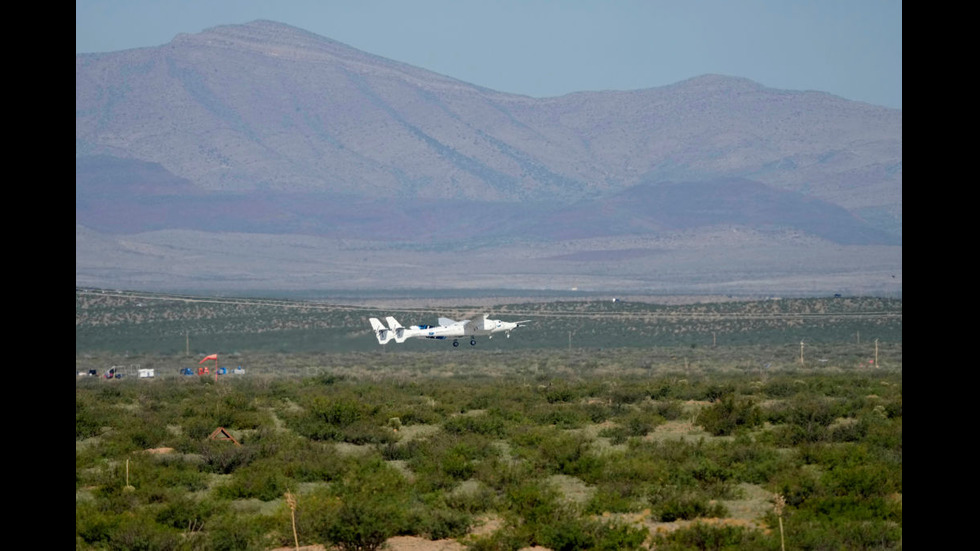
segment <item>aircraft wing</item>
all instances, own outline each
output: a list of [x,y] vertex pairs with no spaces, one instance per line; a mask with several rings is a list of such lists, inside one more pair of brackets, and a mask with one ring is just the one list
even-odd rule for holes
[[443,317],[439,317],[438,320],[439,325],[442,326],[446,327],[451,326],[456,324],[457,322],[451,319]]

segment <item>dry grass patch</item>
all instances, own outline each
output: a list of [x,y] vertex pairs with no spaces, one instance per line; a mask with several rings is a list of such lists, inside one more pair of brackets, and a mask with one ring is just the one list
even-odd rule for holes
[[363,456],[372,453],[376,448],[376,446],[372,444],[365,444],[361,445],[344,442],[337,442],[333,444],[334,449],[342,456]]
[[575,477],[567,475],[557,474],[547,478],[548,483],[554,486],[567,501],[578,504],[584,504],[593,496],[596,490],[579,479]]
[[726,437],[714,437],[690,420],[676,420],[666,422],[644,436],[644,440],[649,441],[656,441],[660,442],[670,440],[698,441],[702,438],[709,439]]
[[434,425],[419,424],[417,425],[404,425],[397,429],[398,439],[398,443],[405,443],[413,440],[426,438],[433,435],[441,430],[440,426]]
[[772,502],[774,495],[760,486],[747,483],[738,484],[738,490],[743,497],[736,500],[719,500],[729,512],[729,519],[752,522],[756,522],[772,509]]

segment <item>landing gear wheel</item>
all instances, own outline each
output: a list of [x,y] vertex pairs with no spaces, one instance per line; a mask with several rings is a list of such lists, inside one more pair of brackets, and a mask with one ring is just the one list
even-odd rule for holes
[[453,341],[453,347],[457,347],[459,346],[459,342],[457,341]]
[[475,339],[471,339],[470,343],[472,347],[476,345],[476,343]]

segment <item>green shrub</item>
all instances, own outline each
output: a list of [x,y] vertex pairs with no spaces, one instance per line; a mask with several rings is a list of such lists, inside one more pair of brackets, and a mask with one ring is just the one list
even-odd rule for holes
[[621,513],[636,512],[640,510],[643,504],[637,492],[642,486],[636,483],[626,482],[619,483],[613,482],[607,482],[598,487],[585,506],[585,511],[590,514],[600,515],[604,513]]
[[566,403],[575,400],[578,396],[573,390],[564,385],[559,385],[554,387],[550,387],[544,390],[544,396],[549,404],[562,403]]
[[106,547],[121,520],[122,516],[109,511],[100,510],[98,504],[82,502],[76,502],[76,543],[80,542],[93,547]]
[[508,489],[506,493],[507,520],[505,525],[487,541],[478,540],[475,549],[516,549],[521,547],[540,546],[557,551],[580,549],[639,549],[647,537],[647,529],[584,517],[572,507],[562,503],[556,490],[552,486],[534,480],[521,483]]
[[227,506],[208,499],[199,500],[187,495],[181,495],[168,502],[156,513],[155,521],[164,526],[186,531],[201,530],[213,516],[227,510]]
[[95,406],[91,405],[87,399],[76,392],[76,441],[95,436],[101,432],[102,423],[101,418],[103,414],[102,410]]
[[681,419],[684,414],[683,404],[678,400],[668,400],[664,401],[658,401],[653,403],[653,411],[665,419],[671,421]]
[[743,526],[722,524],[723,525],[708,524],[704,522],[694,522],[688,526],[668,533],[669,534],[657,536],[655,546],[657,550],[676,551],[696,550],[701,551],[736,551],[744,549],[780,549],[778,535],[774,537],[767,537],[758,530]]
[[460,415],[448,418],[443,424],[443,427],[446,432],[452,434],[463,434],[472,433],[499,438],[503,436],[505,427],[504,420],[498,415],[488,411],[487,413],[475,415]]
[[875,520],[854,522],[849,520],[827,519],[820,520],[798,516],[793,516],[784,520],[786,549],[819,550],[856,549],[902,550],[902,527],[894,522]]
[[218,474],[229,474],[241,467],[248,465],[255,459],[257,450],[251,446],[237,446],[230,442],[207,440],[200,445],[200,454],[202,458],[202,471]]
[[812,395],[798,395],[788,403],[788,409],[785,421],[788,425],[782,428],[784,442],[793,445],[825,441],[829,426],[838,415],[832,405],[827,399]]
[[761,412],[751,399],[737,398],[734,394],[725,394],[717,399],[713,404],[702,409],[694,422],[700,425],[708,432],[716,436],[732,435],[737,429],[750,428],[760,425],[762,421]]
[[739,481],[762,485],[770,481],[778,473],[785,470],[795,468],[795,459],[772,446],[766,445],[760,441],[753,441],[745,435],[740,435],[732,442],[720,442],[716,449],[718,460],[729,466],[732,478]]
[[261,459],[239,469],[234,472],[230,481],[218,487],[215,492],[218,497],[225,499],[248,499],[253,498],[265,501],[269,501],[281,498],[291,486],[295,486],[295,482],[283,474],[281,464],[278,460],[270,459]]
[[533,465],[527,462],[514,462],[494,456],[477,463],[474,478],[478,480],[497,493],[503,493],[509,488],[519,484],[532,475]]
[[680,495],[657,503],[650,511],[662,522],[670,522],[681,519],[690,520],[701,517],[727,517],[727,509],[719,503],[710,503],[705,497],[692,495]]
[[588,481],[596,478],[601,470],[604,460],[590,451],[591,443],[585,437],[577,435],[556,434],[556,435],[543,441],[537,451],[537,460],[541,468],[555,474],[563,474],[580,477]]
[[409,523],[415,532],[423,535],[433,540],[452,538],[459,538],[467,534],[473,523],[473,517],[467,512],[445,507],[416,509],[420,512],[412,518]]
[[321,513],[320,523],[315,527],[320,539],[325,545],[335,545],[345,551],[369,551],[379,549],[388,538],[407,529],[410,518],[409,513],[413,508],[410,487],[401,475],[379,460],[369,460],[358,463],[346,477],[334,484],[331,493],[336,497]]
[[727,515],[727,510],[723,505],[717,502],[713,502],[703,493],[696,489],[684,488],[671,485],[657,486],[648,498],[652,514],[662,522],[670,522],[681,519],[690,520],[701,517],[723,517]]
[[194,492],[201,491],[207,488],[208,478],[206,474],[201,471],[199,462],[190,461],[180,456],[169,456],[165,455],[158,457],[138,457],[130,462],[130,483],[142,493],[148,493],[153,491],[157,493]]
[[258,515],[244,515],[230,511],[214,515],[207,524],[204,531],[205,541],[201,544],[201,548],[219,551],[262,551],[279,546],[272,540],[271,535],[275,533],[275,526],[271,518]]

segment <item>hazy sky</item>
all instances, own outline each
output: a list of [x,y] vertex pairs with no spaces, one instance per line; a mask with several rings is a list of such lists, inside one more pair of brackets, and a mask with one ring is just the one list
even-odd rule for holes
[[849,99],[902,109],[902,0],[333,0],[76,0],[76,53],[102,52],[163,45],[181,33],[197,33],[211,27],[266,19],[291,25],[372,53],[495,90],[538,97],[555,96],[577,91],[624,90],[664,86],[707,73],[744,77],[773,88],[823,91]]

